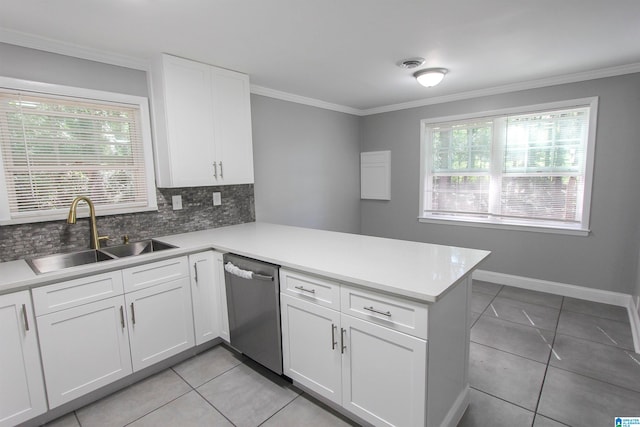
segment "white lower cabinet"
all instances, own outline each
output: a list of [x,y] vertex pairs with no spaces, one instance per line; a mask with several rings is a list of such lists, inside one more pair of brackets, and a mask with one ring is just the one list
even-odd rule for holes
[[50,408],[54,408],[128,375],[132,373],[128,334],[124,317],[124,296],[118,296],[43,315],[37,318],[43,364]]
[[340,313],[331,309],[281,293],[281,318],[283,342],[283,363],[285,374],[303,385],[315,391],[322,396],[338,404],[342,404],[342,386],[340,334]]
[[194,345],[193,321],[187,257],[180,257],[54,284],[32,289],[47,393],[50,410],[189,348]]
[[363,419],[375,425],[392,426],[424,426],[426,418],[426,388],[427,344],[425,340],[410,336],[375,324],[342,314],[341,319],[341,331],[343,335],[342,382],[343,393],[342,406]]
[[[366,321],[320,305],[312,297],[294,297],[282,291],[281,304],[284,373],[298,383],[341,406],[352,413],[376,426],[426,426],[427,354],[427,341],[375,323],[385,322],[392,326],[391,322],[372,317],[372,321]],[[289,272],[281,270],[281,277]],[[308,280],[313,283],[314,278],[309,275]]]
[[[194,330],[189,276],[186,256],[184,262],[172,264],[180,273],[169,272],[169,277],[181,276],[180,278],[163,282],[160,275],[157,281],[153,280],[154,285],[132,292],[125,294],[132,362],[134,371],[142,369],[194,346]],[[146,279],[153,275],[152,271],[157,268],[158,274],[167,274],[168,260],[142,266],[145,270]],[[128,269],[123,271],[125,279],[125,289],[132,286],[126,282]],[[142,267],[134,267],[131,269],[139,269]]]
[[222,267],[217,261],[217,257],[222,257],[222,254],[212,251],[206,251],[188,256],[191,273],[191,293],[193,309],[195,336],[195,344],[199,345],[218,337],[221,335],[222,323],[222,314],[221,295],[224,296],[220,291],[220,287],[224,287],[224,276],[220,282],[220,276],[219,272]]
[[0,296],[0,427],[13,426],[46,412],[47,408],[35,324],[29,291],[19,292]]

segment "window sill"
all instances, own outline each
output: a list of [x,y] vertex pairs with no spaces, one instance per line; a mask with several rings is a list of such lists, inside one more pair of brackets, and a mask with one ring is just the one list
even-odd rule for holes
[[591,230],[581,228],[578,226],[572,227],[562,224],[557,226],[545,225],[537,225],[517,223],[514,222],[508,223],[504,221],[499,221],[488,219],[484,220],[465,218],[442,218],[418,217],[418,221],[422,223],[429,223],[447,225],[465,226],[483,228],[489,228],[505,230],[510,230],[556,234],[579,236],[588,236]]

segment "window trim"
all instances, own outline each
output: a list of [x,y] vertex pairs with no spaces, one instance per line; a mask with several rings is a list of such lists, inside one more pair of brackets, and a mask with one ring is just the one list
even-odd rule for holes
[[[144,151],[144,162],[146,174],[145,180],[147,191],[148,202],[146,206],[133,208],[124,206],[105,210],[104,207],[96,206],[96,216],[103,216],[151,211],[158,211],[155,181],[155,173],[153,157],[149,105],[148,98],[141,96],[40,82],[12,78],[0,76],[0,88],[5,89],[24,92],[30,92],[36,95],[48,95],[79,98],[97,102],[115,103],[131,105],[139,109],[140,119],[140,130],[142,138],[142,147]],[[37,214],[15,218],[11,217],[8,198],[8,190],[2,160],[2,155],[0,151],[0,226],[18,224],[52,221],[65,219],[68,212],[64,210],[58,210],[44,214]],[[83,204],[78,213],[79,218],[88,216],[88,211]]]
[[[420,123],[420,187],[418,222],[427,223],[470,226],[475,227],[538,232],[586,236],[590,233],[590,220],[595,148],[597,130],[598,96],[576,99],[478,112],[424,119]],[[477,218],[471,215],[467,216],[460,215],[445,217],[441,215],[425,215],[424,211],[427,170],[427,159],[431,157],[431,146],[428,136],[428,130],[431,125],[446,122],[464,121],[488,119],[500,119],[509,115],[525,114],[556,109],[580,108],[589,107],[589,125],[586,150],[584,194],[582,208],[582,217],[580,223],[574,224],[561,222],[545,221],[536,222],[529,220],[514,218],[499,218],[495,217]],[[491,160],[493,161],[500,150],[492,150]]]

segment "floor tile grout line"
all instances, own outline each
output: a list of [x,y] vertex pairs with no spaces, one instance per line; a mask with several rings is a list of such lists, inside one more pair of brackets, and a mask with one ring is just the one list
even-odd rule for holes
[[156,411],[168,405],[178,399],[195,390],[191,389],[183,393],[168,401],[156,408],[142,415],[131,421],[124,424],[123,427],[128,426],[135,422]]
[[532,410],[514,402],[512,402],[508,400],[503,397],[498,396],[474,386],[470,386],[470,388],[502,401],[517,407],[525,410],[530,413],[534,414],[534,418],[535,416],[535,411]]
[[236,424],[230,419],[219,409],[203,395],[202,395],[198,389],[194,389],[195,392],[208,404],[217,412],[229,422],[232,426],[236,427]]
[[555,369],[556,369],[586,378],[621,389],[631,393],[640,394],[640,390],[634,390],[627,387],[612,383],[605,380],[581,373],[573,371],[572,370],[551,365]]
[[201,384],[195,387],[192,385],[184,378],[174,369],[173,368],[178,365],[175,365],[170,368],[171,369],[184,381],[191,387],[195,390],[196,389],[225,374],[235,368],[245,363],[241,361],[237,364],[221,372],[220,373]]
[[292,400],[288,402],[282,407],[269,416],[269,417],[259,424],[258,423],[258,427],[262,426],[277,414],[284,410],[284,409],[290,405],[296,400],[301,397],[303,393],[299,393],[301,394],[296,394],[296,395]]
[[[534,305],[540,307],[542,307],[552,309],[559,311],[561,311],[561,308],[553,306],[554,305],[545,304],[529,301],[525,301],[514,298],[510,298],[509,296],[506,296],[498,294],[496,297],[499,297],[510,301],[522,303]],[[548,294],[551,295],[555,295],[553,294]]]
[[541,365],[546,365],[545,362],[542,362],[538,360],[533,359],[529,357],[524,356],[491,346],[486,344],[473,341],[469,341],[472,343],[476,345],[480,345],[491,349],[497,351],[513,356],[517,357],[533,362],[535,362]]
[[630,348],[619,346],[621,345],[614,345],[604,342],[591,340],[591,339],[570,334],[562,332],[557,332],[556,335],[560,335],[568,337],[579,340],[602,345],[616,349],[624,351],[632,352],[632,353],[636,354],[634,350]]
[[[554,354],[554,349],[556,340],[558,333],[557,331],[560,320],[560,316],[558,316],[556,320],[556,324],[552,341],[551,347],[545,368],[538,396],[534,413],[537,415],[539,413],[538,410],[540,406],[540,402],[547,377],[547,373],[548,373],[551,360]],[[560,306],[562,310],[564,303],[564,296],[562,299]],[[535,414],[534,419],[535,421]]]
[[[529,324],[521,323],[506,319],[500,317],[490,316],[489,318],[498,320],[511,323],[512,324],[523,326],[530,328],[535,329],[551,332],[555,332],[555,330],[553,330],[546,328],[542,328],[537,326],[533,326]],[[481,318],[484,314],[485,309],[481,315]],[[491,304],[489,304],[488,308]]]

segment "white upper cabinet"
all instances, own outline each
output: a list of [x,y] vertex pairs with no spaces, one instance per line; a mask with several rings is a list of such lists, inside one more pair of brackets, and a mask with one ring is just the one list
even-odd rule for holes
[[253,183],[253,154],[252,145],[249,77],[244,74],[164,54],[154,64],[151,71],[152,104],[155,134],[154,139],[157,183],[159,187],[182,187],[241,184]]

